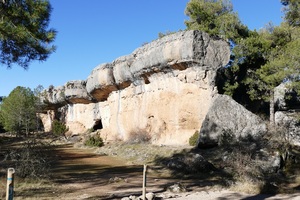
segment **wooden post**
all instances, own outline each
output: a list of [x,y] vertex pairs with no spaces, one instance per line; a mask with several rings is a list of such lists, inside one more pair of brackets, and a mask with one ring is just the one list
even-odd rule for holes
[[146,200],[146,180],[147,176],[146,178],[147,169],[147,165],[144,165],[143,176],[143,185],[142,196],[143,200]]
[[7,178],[7,187],[6,196],[6,200],[13,200],[14,188],[14,176],[15,170],[14,168],[10,168],[8,169]]

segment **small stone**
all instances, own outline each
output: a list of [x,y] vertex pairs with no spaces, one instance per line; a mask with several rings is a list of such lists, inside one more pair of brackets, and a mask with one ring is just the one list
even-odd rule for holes
[[149,200],[154,200],[155,198],[155,194],[151,192],[146,194],[146,199]]

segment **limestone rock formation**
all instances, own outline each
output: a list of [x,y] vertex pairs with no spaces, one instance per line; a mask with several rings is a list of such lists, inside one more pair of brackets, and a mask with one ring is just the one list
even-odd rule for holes
[[[162,73],[166,74],[184,70],[191,67],[195,66],[203,71],[215,71],[219,68],[227,64],[229,55],[228,46],[224,41],[218,40],[214,40],[208,36],[208,34],[198,31],[184,31],[164,37],[141,47],[135,50],[132,54],[121,57],[110,63],[101,64],[93,70],[88,78],[86,87],[88,92],[99,101],[105,101],[111,92],[123,89],[131,85],[141,85],[151,83],[150,77],[154,74]],[[214,77],[209,80],[214,82]]]
[[281,132],[283,133],[280,136],[282,140],[290,143],[296,145],[300,146],[300,134],[299,117],[299,113],[295,112],[283,111],[277,111],[275,114],[275,122],[278,126],[279,127],[283,129]]
[[81,103],[85,104],[92,103],[93,101],[92,97],[89,94],[86,89],[86,81],[78,80],[79,81],[74,80],[76,81],[70,81],[66,83],[64,87],[65,89],[65,99],[68,103],[72,104]]
[[204,121],[200,130],[200,135],[198,143],[198,147],[203,148],[217,145],[219,141],[223,137],[229,137],[242,138],[250,136],[255,138],[261,136],[261,134],[267,131],[266,124],[256,115],[252,113],[232,99],[232,98],[226,95],[216,95],[212,102],[212,104],[208,111]]
[[58,108],[67,104],[67,103],[65,100],[65,87],[63,86],[53,87],[55,86],[49,86],[49,88],[48,89],[44,91],[44,95],[42,95],[43,99],[42,100],[46,107],[46,109],[50,109],[54,110]]
[[[89,129],[98,129],[105,140],[133,140],[137,137],[149,138],[153,144],[187,144],[190,136],[201,127],[216,91],[215,81],[217,69],[224,66],[229,62],[230,52],[228,43],[220,39],[210,38],[206,33],[199,31],[184,31],[169,35],[138,48],[132,54],[120,57],[110,63],[105,63],[98,66],[91,72],[86,81],[72,81],[59,88],[46,91],[44,102],[48,105],[60,105],[49,107],[60,113],[70,130],[75,134],[83,133]],[[56,107],[64,107],[61,111]]]
[[298,109],[300,108],[300,100],[299,96],[294,90],[289,87],[288,83],[282,83],[274,89],[274,99],[276,104],[277,110],[284,111]]

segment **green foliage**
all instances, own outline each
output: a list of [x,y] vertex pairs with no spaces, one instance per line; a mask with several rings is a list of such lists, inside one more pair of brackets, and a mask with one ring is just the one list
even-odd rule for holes
[[68,130],[68,129],[65,124],[57,120],[54,120],[52,124],[52,131],[54,135],[59,136],[64,135]]
[[192,146],[196,146],[198,142],[199,136],[199,131],[198,130],[196,131],[195,132],[189,139],[189,145]]
[[177,32],[167,31],[165,33],[159,32],[158,34],[158,38],[162,38],[168,35],[170,35],[175,33]]
[[285,21],[291,26],[300,26],[300,4],[299,0],[281,0],[281,2],[285,7],[284,6],[285,17]]
[[104,145],[103,139],[98,135],[93,135],[95,136],[89,136],[87,140],[86,140],[84,144],[87,146],[94,147],[100,147]]
[[[300,73],[299,69],[300,57],[299,53],[300,35],[299,28],[291,27],[287,23],[282,23],[279,27],[274,27],[270,24],[266,27],[258,32],[256,31],[251,32],[248,37],[241,40],[239,42],[233,49],[233,62],[232,66],[225,69],[223,75],[227,77],[223,89],[225,94],[230,95],[242,104],[249,104],[250,101],[254,102],[256,101],[267,102],[270,106],[270,120],[273,121],[274,107],[274,88],[284,82],[289,82],[290,89],[296,90],[300,89],[299,78]],[[242,102],[240,97],[243,96],[244,100],[248,98],[248,102]]]
[[187,29],[192,30],[201,30],[215,36],[220,36],[225,39],[229,39],[234,41],[239,39],[239,38],[247,36],[248,32],[247,27],[242,24],[238,17],[238,14],[233,12],[233,7],[231,1],[227,0],[191,0],[187,5],[185,13],[190,19],[185,22]]
[[17,64],[26,69],[31,61],[36,60],[41,61],[45,61],[51,53],[55,51],[55,46],[49,44],[54,41],[57,32],[53,29],[48,29],[50,14],[52,9],[48,0],[19,0],[17,1],[9,0],[0,1],[0,11],[1,15],[0,22],[0,62],[4,65],[10,67],[14,64]]
[[10,93],[8,97],[3,99],[3,103],[1,104],[0,117],[1,122],[5,130],[13,132],[19,134],[24,132],[27,134],[36,127],[36,110],[35,106],[37,100],[30,88],[27,88],[18,86]]

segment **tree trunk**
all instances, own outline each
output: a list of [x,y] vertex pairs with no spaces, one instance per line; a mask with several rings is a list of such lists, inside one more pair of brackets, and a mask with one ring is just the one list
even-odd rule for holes
[[270,124],[271,128],[275,128],[275,105],[274,96],[274,92],[273,89],[270,93],[270,111],[269,109],[270,113]]

